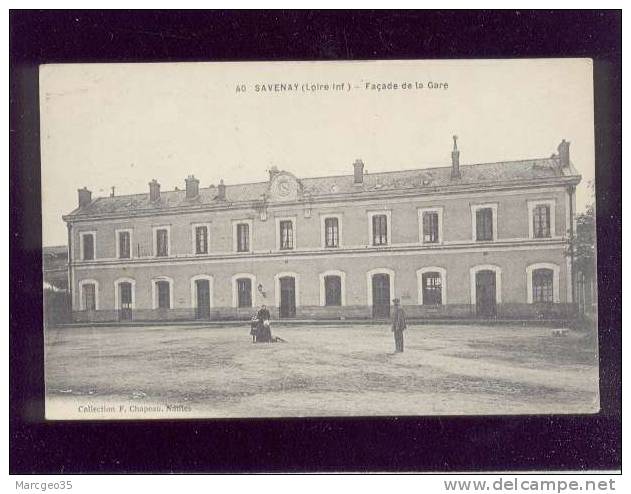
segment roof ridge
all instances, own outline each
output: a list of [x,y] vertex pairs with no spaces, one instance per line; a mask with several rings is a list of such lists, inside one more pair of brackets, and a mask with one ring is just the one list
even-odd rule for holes
[[[366,176],[382,176],[418,172],[427,172],[435,170],[443,170],[451,168],[451,164],[439,166],[432,166],[424,168],[414,168],[398,170],[389,170],[367,173]],[[516,160],[461,164],[459,168],[470,168],[478,166],[493,165],[501,164],[504,165],[510,165],[536,161],[558,161],[558,159],[550,157],[541,157],[539,158],[528,158]],[[141,193],[126,194],[111,196],[103,196],[97,197],[91,202],[104,201],[108,201],[112,199],[123,199],[142,198],[148,196],[149,191]],[[324,175],[312,177],[295,177],[302,182],[309,182],[326,179],[346,178],[354,176],[351,172],[346,174],[332,175]],[[231,184],[226,184],[226,190],[237,187],[262,185],[270,183],[268,181],[242,182]],[[185,193],[185,188],[179,189],[163,190],[163,194]],[[200,191],[207,191],[218,187],[214,184],[204,187],[200,187]]]
[[[466,167],[487,165],[521,163],[530,161],[549,160],[555,160],[555,158],[547,157],[540,157],[538,158],[527,158],[516,160],[488,162],[477,163],[461,164],[460,167]],[[371,176],[383,174],[396,173],[409,173],[409,172],[451,168],[451,164],[440,166],[433,166],[425,168],[413,168],[397,170],[383,171],[367,173],[366,175],[371,175]],[[343,177],[352,177],[354,173],[347,173],[349,174],[327,175],[323,175],[312,177],[302,177],[304,178],[297,177],[298,180],[302,181],[306,180],[327,179]],[[256,183],[269,183],[266,181],[262,182],[253,182]],[[246,185],[249,183],[241,183],[240,185]],[[228,188],[231,185],[227,185]]]

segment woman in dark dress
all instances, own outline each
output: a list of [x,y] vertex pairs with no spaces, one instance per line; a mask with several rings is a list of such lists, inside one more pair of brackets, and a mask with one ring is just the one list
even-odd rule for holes
[[272,342],[272,339],[270,323],[271,315],[269,311],[263,304],[256,315],[257,321],[256,342]]

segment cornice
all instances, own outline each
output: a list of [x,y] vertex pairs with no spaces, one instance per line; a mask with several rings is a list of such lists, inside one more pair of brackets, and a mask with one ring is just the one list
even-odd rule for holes
[[312,206],[321,204],[347,202],[355,202],[364,200],[409,198],[441,195],[445,196],[478,192],[487,192],[507,190],[516,190],[546,187],[574,186],[580,183],[581,177],[577,175],[560,177],[552,179],[524,180],[488,184],[480,183],[461,185],[451,185],[439,187],[428,187],[421,189],[392,189],[361,191],[346,193],[304,197],[295,201],[281,201],[257,200],[229,202],[225,201],[217,204],[186,205],[169,208],[162,210],[150,209],[100,214],[78,214],[72,213],[62,216],[63,220],[69,223],[107,219],[125,219],[141,217],[149,217],[248,209],[260,210],[261,208],[272,209],[279,207],[285,208],[289,206],[303,207],[307,204]]
[[567,244],[567,240],[561,237],[549,239],[515,239],[502,241],[449,243],[432,245],[424,244],[403,244],[380,247],[368,246],[359,247],[355,246],[336,249],[325,249],[321,248],[286,251],[273,250],[248,253],[236,253],[232,252],[204,255],[188,255],[167,257],[145,257],[121,260],[117,259],[103,259],[92,261],[72,261],[69,265],[77,268],[95,268],[109,266],[122,266],[131,267],[138,265],[156,264],[156,265],[203,262],[276,260],[281,259],[299,259],[303,257],[337,257],[365,255],[379,255],[386,256],[390,254],[429,254],[438,252],[447,253],[458,253],[464,250],[473,250],[478,252],[509,250],[513,248],[564,248]]

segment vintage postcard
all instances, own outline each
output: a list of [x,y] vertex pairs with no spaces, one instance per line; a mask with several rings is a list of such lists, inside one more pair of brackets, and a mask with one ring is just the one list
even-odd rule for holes
[[593,80],[591,59],[543,59],[529,60],[105,64],[43,65],[40,70],[45,336],[46,419],[111,419],[596,413],[600,408],[596,309]]

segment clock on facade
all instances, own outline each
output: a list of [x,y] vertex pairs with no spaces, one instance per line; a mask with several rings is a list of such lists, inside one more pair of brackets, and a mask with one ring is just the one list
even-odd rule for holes
[[298,196],[298,192],[300,187],[296,178],[288,172],[282,172],[275,176],[271,185],[271,195],[273,200],[282,201],[296,200]]

